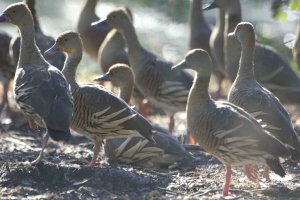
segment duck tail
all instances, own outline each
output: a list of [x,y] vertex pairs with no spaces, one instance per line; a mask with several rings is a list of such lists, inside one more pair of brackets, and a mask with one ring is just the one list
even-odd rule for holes
[[268,167],[269,165],[270,169],[280,176],[283,177],[286,175],[286,174],[283,168],[280,164],[278,159],[268,159],[266,160]]
[[47,126],[49,136],[51,136],[49,137],[55,141],[68,141],[71,135],[69,128],[68,130],[55,130],[48,127]]

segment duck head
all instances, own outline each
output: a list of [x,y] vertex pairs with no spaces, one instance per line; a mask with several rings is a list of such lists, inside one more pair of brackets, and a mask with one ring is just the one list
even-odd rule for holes
[[230,33],[229,36],[230,38],[233,34],[237,40],[239,40],[240,43],[244,42],[247,43],[255,43],[255,32],[254,28],[252,24],[248,22],[240,22],[236,27],[234,31],[235,32]]
[[128,65],[120,63],[119,63],[112,65],[109,69],[107,73],[101,76],[94,79],[94,81],[100,82],[107,81],[111,81],[113,85],[119,87],[122,85],[123,85],[129,81],[133,82],[133,73],[131,69]]
[[200,75],[203,76],[210,77],[212,68],[212,62],[210,57],[206,51],[202,49],[194,49],[192,50],[191,50],[186,54],[185,59],[176,65],[171,68],[174,69],[191,69],[195,71]]
[[28,7],[23,3],[16,3],[9,5],[0,15],[0,22],[8,22],[18,26],[21,26],[28,23],[30,18],[32,19],[32,16],[30,11]]
[[131,23],[132,19],[131,15],[131,11],[125,8],[119,8],[113,11],[108,14],[106,19],[97,21],[93,23],[92,22],[92,26],[96,26],[101,28],[101,27],[109,25],[110,26],[113,28],[115,28],[118,30],[122,29],[123,27],[128,25],[128,23]]
[[72,54],[77,52],[78,51],[82,51],[82,44],[81,39],[79,33],[72,31],[68,31],[61,33],[57,38],[54,45],[45,52],[45,56],[52,56],[52,55],[57,53],[58,52],[65,52],[68,54]]

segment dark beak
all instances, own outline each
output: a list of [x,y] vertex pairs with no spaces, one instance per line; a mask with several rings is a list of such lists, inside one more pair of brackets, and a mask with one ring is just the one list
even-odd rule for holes
[[5,13],[1,13],[0,16],[0,22],[8,22],[8,19],[6,14]]
[[217,6],[217,5],[215,1],[212,2],[212,3],[203,7],[202,10],[210,10],[218,7]]
[[60,52],[60,49],[59,48],[56,44],[56,42],[54,45],[44,52],[44,56],[49,57],[51,57],[56,54]]
[[175,70],[179,70],[187,68],[187,65],[185,59],[181,61],[181,62],[176,65],[172,66],[172,68],[170,69]]
[[107,73],[103,75],[94,79],[94,81],[100,82],[109,81],[110,81],[110,77],[109,73]]

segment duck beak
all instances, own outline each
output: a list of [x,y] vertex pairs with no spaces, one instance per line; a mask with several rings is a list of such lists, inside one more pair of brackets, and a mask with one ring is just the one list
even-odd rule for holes
[[60,50],[57,44],[55,43],[54,45],[44,52],[44,56],[49,57],[51,57],[56,54],[60,52]]
[[172,68],[170,69],[175,70],[186,69],[187,67],[187,65],[185,59],[181,61],[181,62],[176,65],[172,66]]
[[228,38],[236,38],[235,33],[236,32],[232,32],[228,34]]
[[0,16],[0,22],[8,22],[8,19],[6,14],[5,13],[1,13]]
[[94,81],[101,82],[110,81],[110,77],[109,73],[107,73],[103,75],[94,79]]
[[213,1],[212,3],[203,7],[202,10],[210,10],[216,8],[217,8],[217,6],[216,1]]
[[110,26],[109,25],[107,21],[107,19],[102,19],[104,20],[99,20],[92,23],[91,24],[92,27],[106,28]]

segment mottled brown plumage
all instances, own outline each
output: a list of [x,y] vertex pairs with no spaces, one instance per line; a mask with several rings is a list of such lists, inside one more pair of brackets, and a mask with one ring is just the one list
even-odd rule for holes
[[57,38],[54,46],[45,53],[50,54],[56,51],[64,51],[67,55],[67,59],[64,67],[62,71],[70,85],[71,90],[74,100],[74,111],[71,125],[71,129],[87,137],[95,143],[93,159],[90,164],[95,165],[100,148],[104,139],[119,137],[128,137],[140,134],[152,141],[152,126],[145,119],[122,100],[98,85],[92,84],[78,84],[75,78],[78,65],[82,57],[82,46],[81,39],[78,33],[70,31],[60,34]]
[[[262,123],[266,124],[265,129],[269,131],[271,134],[284,143],[289,145],[297,150],[298,154],[300,155],[300,145],[296,134],[287,112],[281,104],[277,97],[273,95],[270,91],[260,85],[256,80],[254,76],[254,60],[255,38],[255,32],[251,23],[243,22],[238,24],[233,34],[241,44],[242,49],[238,74],[230,90],[228,97],[229,102],[241,107],[249,113],[254,115],[255,118],[262,120]],[[300,161],[300,157],[299,155],[296,161]]]
[[208,87],[212,68],[212,64],[208,53],[200,49],[196,49],[190,51],[185,58],[180,64],[173,67],[179,69],[188,68],[196,71],[195,79],[188,98],[187,109],[187,120],[188,130],[205,150],[220,160],[226,167],[227,172],[226,176],[226,180],[223,192],[224,196],[228,195],[231,173],[231,166],[240,166],[246,164],[257,164],[268,165],[273,171],[281,176],[286,175],[279,162],[279,157],[289,157],[290,153],[282,143],[265,131],[253,117],[242,109],[230,103],[212,100],[208,92]]

